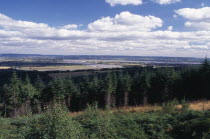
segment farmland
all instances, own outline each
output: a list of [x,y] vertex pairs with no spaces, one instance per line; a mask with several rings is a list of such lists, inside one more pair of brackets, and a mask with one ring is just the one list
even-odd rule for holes
[[149,57],[115,56],[73,56],[39,55],[35,55],[7,54],[3,54],[5,55],[0,55],[0,63],[1,69],[9,69],[28,70],[33,71],[31,70],[44,71],[67,71],[84,70],[91,69],[95,70],[106,69],[118,68],[129,67],[143,67],[147,66],[162,67],[173,67],[178,66],[197,65],[201,64],[202,59],[196,58],[188,58],[166,57]]

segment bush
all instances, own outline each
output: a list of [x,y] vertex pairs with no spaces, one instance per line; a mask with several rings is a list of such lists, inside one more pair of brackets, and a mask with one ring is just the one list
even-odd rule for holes
[[178,123],[174,128],[173,134],[174,134],[176,138],[193,139],[198,139],[203,137],[205,136],[203,135],[208,136],[204,134],[208,134],[210,129],[210,118],[195,118],[197,119],[193,119],[188,121]]
[[10,122],[11,124],[10,119],[2,118],[0,118],[0,139],[9,139],[13,138],[18,137],[18,134],[15,134],[14,132],[16,129],[16,127],[10,124]]
[[85,129],[85,135],[90,138],[93,139],[99,138],[100,139],[110,139],[115,138],[115,133],[113,129],[114,129],[113,125],[111,121],[111,120],[113,117],[109,110],[103,112],[98,109],[97,105],[88,105],[88,106],[84,113],[76,118],[76,120],[80,122],[80,123]]
[[175,113],[176,111],[176,105],[178,105],[179,104],[177,99],[175,99],[173,100],[162,104],[162,109],[164,113]]
[[[0,118],[0,139],[124,139],[128,138],[135,139],[175,139],[173,138],[182,139],[209,139],[210,123],[210,111],[178,111],[174,112],[168,111],[168,113],[163,113],[163,111],[158,111],[141,113],[137,112],[133,113],[123,111],[119,111],[115,112],[109,110],[103,111],[98,109],[97,105],[92,106],[88,106],[85,112],[79,115],[74,117],[70,117],[68,112],[59,105],[55,105],[52,109],[48,110],[48,112],[42,114],[24,117],[8,118]],[[174,104],[174,101],[171,105],[167,104],[167,109]]]
[[188,101],[185,100],[187,99],[183,99],[182,101],[181,99],[182,111],[188,111],[190,107],[190,103],[189,105]]
[[34,116],[28,120],[26,120],[24,121],[28,124],[22,124],[25,122],[20,122],[24,119],[17,121],[19,122],[12,123],[17,126],[20,130],[18,130],[19,134],[20,134],[19,138],[23,138],[28,139],[28,138],[33,139],[39,139],[37,138],[44,139],[82,139],[83,137],[82,133],[82,129],[79,123],[73,120],[72,119],[69,115],[69,113],[59,105],[55,105],[54,107],[47,112],[41,115]]

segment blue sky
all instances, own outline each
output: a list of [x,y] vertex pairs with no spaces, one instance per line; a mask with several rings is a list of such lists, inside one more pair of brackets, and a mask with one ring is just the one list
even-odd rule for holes
[[171,56],[184,56],[203,57],[209,53],[210,44],[208,40],[210,37],[210,30],[208,26],[210,23],[210,0],[1,0],[0,3],[0,53],[26,53],[49,54],[76,54],[97,55],[101,54],[110,55],[130,55]]

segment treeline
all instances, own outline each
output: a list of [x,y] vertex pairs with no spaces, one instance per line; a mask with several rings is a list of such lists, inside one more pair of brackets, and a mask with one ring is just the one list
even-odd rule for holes
[[42,77],[38,76],[35,79],[25,75],[23,79],[18,76],[18,72],[13,72],[11,79],[6,84],[2,85],[0,95],[0,105],[1,115],[5,117],[14,117],[20,115],[39,113],[56,103],[64,104],[71,111],[77,111],[84,110],[89,103],[91,105],[96,103],[100,108],[130,106],[150,104],[159,104],[163,102],[169,101],[175,98],[179,100],[185,99],[189,100],[204,99],[210,99],[210,66],[207,57],[201,66],[197,68],[196,67],[176,68],[154,68],[150,67],[142,68],[135,68],[126,70],[112,71],[105,73],[98,73],[76,78],[58,78],[52,79],[47,82],[42,80]]

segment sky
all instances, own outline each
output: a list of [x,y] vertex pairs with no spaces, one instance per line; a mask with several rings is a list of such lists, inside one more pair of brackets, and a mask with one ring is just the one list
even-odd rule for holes
[[204,57],[210,54],[210,0],[0,0],[0,53],[38,54],[51,55],[49,54],[66,55],[118,55],[141,56],[161,56],[184,57]]

